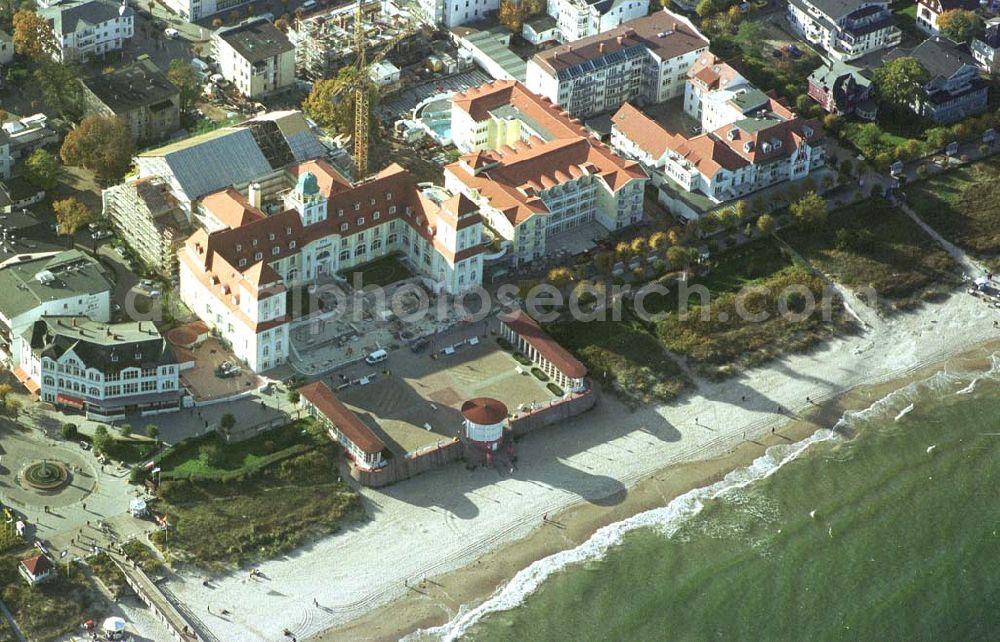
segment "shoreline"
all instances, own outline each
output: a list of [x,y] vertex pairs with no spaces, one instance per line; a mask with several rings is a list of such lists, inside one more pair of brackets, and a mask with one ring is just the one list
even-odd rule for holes
[[772,421],[773,432],[756,439],[749,438],[724,454],[706,459],[667,465],[652,475],[644,477],[622,491],[623,500],[609,507],[582,500],[551,514],[525,537],[495,548],[470,564],[426,579],[422,584],[408,586],[409,592],[374,609],[362,616],[310,638],[308,642],[330,642],[341,639],[374,640],[397,640],[418,630],[442,625],[452,619],[462,606],[474,606],[483,602],[521,570],[541,559],[584,543],[599,529],[645,511],[664,506],[684,493],[719,481],[732,471],[748,466],[771,447],[799,442],[823,428],[832,428],[845,413],[862,410],[893,392],[942,370],[984,371],[990,368],[990,355],[1000,350],[1000,340],[990,339],[951,355],[913,369],[899,378],[851,387],[820,403],[815,403],[800,415]]

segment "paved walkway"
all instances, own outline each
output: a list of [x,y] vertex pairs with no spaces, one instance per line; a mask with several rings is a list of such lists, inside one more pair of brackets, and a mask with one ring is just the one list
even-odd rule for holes
[[168,626],[176,639],[188,641],[200,641],[202,638],[194,632],[196,628],[177,609],[174,605],[152,580],[140,569],[135,566],[129,559],[113,551],[109,551],[109,555],[125,576],[127,582],[144,602],[158,612],[161,621]]

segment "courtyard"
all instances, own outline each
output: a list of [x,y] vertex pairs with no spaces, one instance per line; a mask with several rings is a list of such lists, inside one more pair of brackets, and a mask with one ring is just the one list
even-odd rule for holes
[[552,400],[555,396],[542,381],[531,373],[531,368],[519,364],[510,353],[503,351],[485,323],[466,324],[436,336],[426,349],[418,353],[403,349],[392,351],[388,360],[376,368],[363,363],[343,369],[331,378],[331,385],[340,400],[358,415],[396,456],[412,453],[458,437],[462,426],[460,407],[466,400],[476,397],[493,397],[505,403],[512,414]]

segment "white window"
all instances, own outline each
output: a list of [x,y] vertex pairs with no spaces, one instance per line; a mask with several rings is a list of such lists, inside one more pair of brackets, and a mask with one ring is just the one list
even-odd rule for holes
[[346,223],[342,223],[340,227],[340,231],[343,232],[347,231],[348,227],[348,224]]
[[272,255],[277,256],[280,252],[280,248],[279,246],[275,246],[272,250]]
[[357,220],[357,225],[362,226],[360,225],[364,225],[365,220],[363,217],[359,217]]
[[297,244],[296,241],[293,240],[289,242],[289,249],[295,249]]
[[255,261],[261,261],[263,256],[261,252],[258,252],[254,254]]
[[245,267],[247,263],[247,259],[243,258],[239,260],[239,267]]
[[375,220],[379,220],[380,218],[380,213],[381,212],[377,211],[375,212],[374,212],[372,217],[374,221]]

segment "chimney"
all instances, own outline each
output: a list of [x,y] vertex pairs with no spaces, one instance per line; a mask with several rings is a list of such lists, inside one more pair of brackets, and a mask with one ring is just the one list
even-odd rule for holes
[[605,49],[605,43],[603,42],[602,41],[599,45],[599,53],[603,54]]
[[672,30],[675,31],[678,29],[678,26],[675,20],[672,24]]
[[616,39],[619,46],[623,45],[623,42],[624,38],[622,35],[618,35]]
[[261,207],[261,187],[259,183],[255,182],[249,185],[248,192],[248,199],[253,207],[260,209]]

